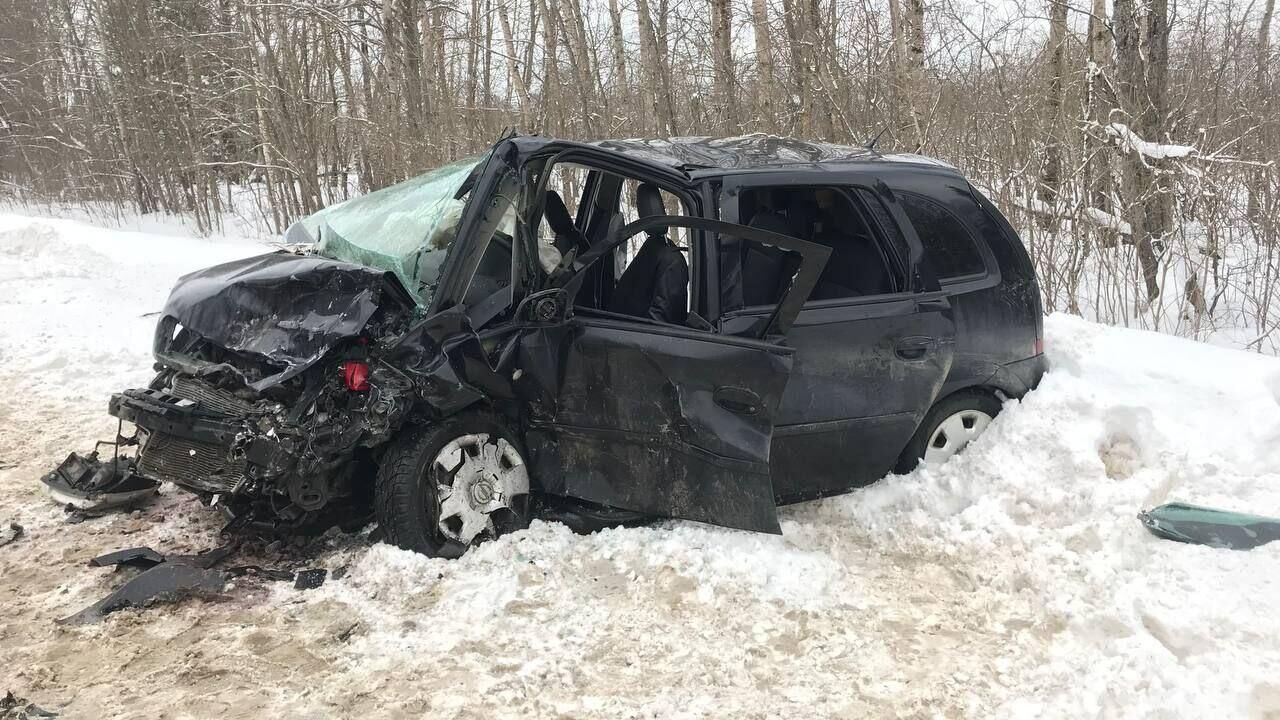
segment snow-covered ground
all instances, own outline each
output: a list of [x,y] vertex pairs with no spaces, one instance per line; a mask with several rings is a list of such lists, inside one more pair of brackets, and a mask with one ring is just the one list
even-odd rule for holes
[[1181,545],[1149,537],[1134,517],[1138,510],[1175,499],[1280,516],[1280,360],[1056,315],[1046,321],[1052,370],[1036,393],[1009,405],[975,446],[943,467],[891,478],[851,495],[785,509],[781,538],[675,522],[579,537],[548,523],[482,546],[458,561],[439,561],[351,538],[334,538],[313,563],[349,571],[314,592],[244,580],[222,600],[115,613],[104,625],[67,629],[52,622],[103,596],[119,579],[83,563],[98,553],[136,544],[185,552],[217,544],[218,517],[175,490],[141,513],[70,524],[41,493],[37,477],[66,454],[114,431],[104,405],[109,392],[148,380],[153,316],[178,273],[260,251],[261,245],[105,230],[79,223],[0,215],[0,512],[0,521],[25,525],[27,535],[0,550],[0,687],[70,717],[258,717],[957,718],[1280,718],[1280,543],[1245,553]]

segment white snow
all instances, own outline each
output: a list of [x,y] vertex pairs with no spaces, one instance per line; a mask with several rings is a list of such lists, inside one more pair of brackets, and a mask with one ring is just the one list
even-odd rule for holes
[[242,241],[194,241],[186,237],[104,229],[76,221],[0,214],[0,307],[0,362],[12,369],[20,367],[28,370],[44,391],[66,398],[98,397],[102,403],[121,381],[145,384],[151,374],[151,342],[156,318],[177,276],[217,263],[265,251],[261,244]]
[[1105,131],[1117,139],[1117,143],[1127,152],[1139,152],[1142,156],[1154,159],[1179,158],[1188,157],[1196,153],[1197,149],[1193,146],[1172,144],[1164,144],[1156,143],[1145,140],[1123,123],[1113,122],[1103,127]]
[[[1098,208],[1086,207],[1082,209],[1083,218],[1098,227],[1109,229],[1124,235],[1132,235],[1132,227],[1130,223],[1122,218]],[[1053,218],[1060,218],[1065,214],[1069,214],[1069,208],[1057,208],[1052,204],[1035,197],[1025,197],[1018,195],[1013,195],[1012,200],[1018,207]],[[989,193],[983,188],[984,193],[990,197],[994,193]]]
[[[1047,345],[1053,368],[1039,389],[1020,402],[1010,402],[983,437],[949,464],[887,479],[847,496],[785,508],[780,538],[675,521],[581,537],[547,522],[480,547],[457,561],[431,560],[386,546],[338,540],[316,563],[350,571],[315,591],[236,589],[233,599],[115,615],[102,630],[51,630],[50,621],[97,599],[106,581],[87,581],[86,556],[163,537],[212,545],[212,526],[179,525],[210,513],[172,492],[144,530],[133,519],[68,525],[32,491],[39,474],[71,448],[40,440],[50,433],[85,449],[104,427],[106,395],[149,378],[151,313],[179,273],[263,249],[259,246],[105,230],[78,223],[0,215],[0,380],[14,391],[1,397],[0,520],[16,519],[29,534],[0,553],[0,657],[0,686],[67,714],[226,715],[231,707],[260,716],[815,718],[875,717],[1130,718],[1276,717],[1280,710],[1280,543],[1243,553],[1177,544],[1149,536],[1134,517],[1140,509],[1175,500],[1280,516],[1280,360],[1150,333],[1104,327],[1058,313],[1046,319]],[[145,671],[145,691],[119,695],[112,684],[126,669]],[[22,547],[42,553],[42,565],[25,563]]]

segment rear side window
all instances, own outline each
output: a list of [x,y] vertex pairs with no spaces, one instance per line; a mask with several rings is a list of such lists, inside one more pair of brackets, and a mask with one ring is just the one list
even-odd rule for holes
[[859,187],[857,191],[869,213],[880,227],[884,237],[888,239],[891,250],[896,254],[899,267],[906,268],[909,263],[910,254],[907,243],[893,217],[880,199],[869,188]]
[[[740,192],[738,206],[738,220],[751,227],[774,232],[828,247],[832,251],[808,299],[818,301],[879,296],[901,292],[906,284],[897,249],[886,247],[876,221],[868,217],[849,188],[838,186],[787,186],[748,187]],[[722,282],[722,308],[774,305],[789,287],[799,266],[799,256],[763,243],[747,242],[721,245],[721,268],[737,268],[737,273],[729,272]]]
[[972,235],[958,218],[940,204],[915,193],[899,192],[899,200],[918,235],[934,272],[940,281],[984,273],[986,268],[982,255]]

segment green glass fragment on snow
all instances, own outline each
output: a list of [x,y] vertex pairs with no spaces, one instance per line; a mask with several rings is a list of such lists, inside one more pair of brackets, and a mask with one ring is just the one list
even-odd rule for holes
[[1227,511],[1180,503],[1170,503],[1139,513],[1138,517],[1148,531],[1159,537],[1181,542],[1206,545],[1219,548],[1240,549],[1249,549],[1280,539],[1280,519],[1262,516]]

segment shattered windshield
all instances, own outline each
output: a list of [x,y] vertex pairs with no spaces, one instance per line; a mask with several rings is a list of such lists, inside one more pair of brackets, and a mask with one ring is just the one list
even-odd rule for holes
[[315,252],[325,257],[393,272],[422,306],[429,304],[448,250],[454,239],[470,187],[469,179],[488,153],[457,161],[401,183],[333,205],[302,220],[299,224],[311,241],[315,242]]

